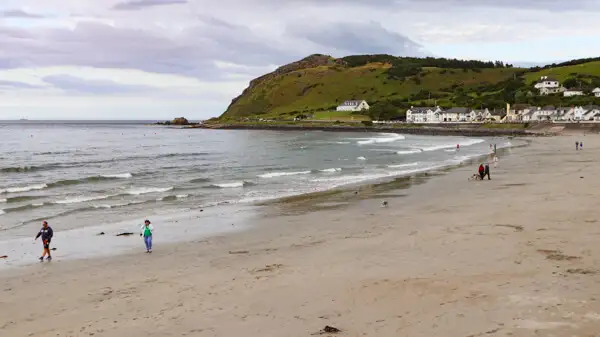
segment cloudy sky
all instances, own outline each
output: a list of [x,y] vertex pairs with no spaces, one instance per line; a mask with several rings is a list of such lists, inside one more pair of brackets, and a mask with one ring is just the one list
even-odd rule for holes
[[542,63],[575,58],[600,56],[600,8],[594,0],[221,0],[2,0],[0,4],[0,119],[22,118],[37,119],[169,119],[174,117],[203,118],[219,115],[252,78],[313,53],[341,56],[352,54],[387,53],[402,56],[435,55],[445,57]]

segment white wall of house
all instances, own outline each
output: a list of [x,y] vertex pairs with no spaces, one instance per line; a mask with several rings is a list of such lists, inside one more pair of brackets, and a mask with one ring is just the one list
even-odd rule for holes
[[345,102],[337,107],[336,110],[339,111],[351,111],[356,112],[358,111],[369,110],[370,106],[368,104],[365,100],[363,100],[357,105],[349,105]]
[[584,95],[583,91],[575,90],[567,90],[563,92],[563,96],[565,97],[580,96]]

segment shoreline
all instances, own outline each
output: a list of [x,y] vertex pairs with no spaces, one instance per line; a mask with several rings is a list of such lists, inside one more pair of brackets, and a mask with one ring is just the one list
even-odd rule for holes
[[484,128],[481,124],[471,125],[424,126],[402,126],[398,127],[378,126],[365,126],[359,123],[356,125],[338,125],[328,122],[297,125],[291,124],[279,124],[275,123],[271,124],[203,124],[183,127],[183,129],[227,130],[265,130],[288,131],[317,131],[340,132],[371,132],[400,133],[417,135],[438,136],[455,136],[478,137],[513,136],[514,137],[531,137],[538,136],[541,134],[529,132],[525,129],[497,128]]
[[[240,221],[246,221],[261,213],[275,214],[274,209],[293,209],[304,208],[303,212],[336,208],[345,204],[344,199],[356,199],[356,193],[361,190],[358,200],[378,198],[374,190],[409,190],[414,183],[423,183],[436,176],[462,168],[488,157],[490,153],[470,156],[456,163],[448,163],[416,170],[408,170],[404,173],[356,181],[310,192],[304,192],[245,202],[221,204],[205,207],[191,208],[184,215],[174,212],[153,216],[153,221],[167,226],[170,231],[165,239],[164,233],[155,244],[170,244],[183,243],[205,238],[223,235],[240,230],[252,230],[255,226],[239,225]],[[125,219],[118,222],[100,224],[96,226],[71,229],[62,232],[63,240],[53,242],[59,244],[55,257],[65,262],[76,260],[86,260],[103,256],[116,258],[133,252],[138,242],[130,243],[136,241],[139,219]],[[13,238],[5,241],[0,241],[0,255],[7,255],[8,259],[0,260],[0,270],[29,267],[38,263],[35,256],[37,249],[31,249],[29,238]],[[212,223],[210,228],[194,229],[188,230],[184,226],[201,218]],[[523,144],[497,147],[499,156],[519,148],[529,146],[530,139]],[[114,238],[117,233],[133,232],[132,238]],[[229,222],[235,223],[236,227],[230,227]],[[101,237],[97,233],[107,233]],[[16,255],[20,260],[13,260]]]
[[13,309],[0,317],[0,326],[9,336],[93,335],[103,337],[168,336],[238,336],[246,334],[265,336],[307,336],[329,325],[342,329],[345,335],[472,336],[484,335],[541,336],[593,335],[600,321],[600,304],[596,287],[600,252],[594,205],[600,184],[593,179],[594,165],[600,158],[600,136],[585,136],[586,150],[577,152],[573,149],[574,137],[541,138],[501,159],[498,169],[492,169],[492,181],[472,182],[466,179],[473,169],[463,166],[420,184],[415,184],[407,191],[382,191],[390,207],[381,207],[380,200],[348,198],[346,206],[305,213],[261,217],[254,229],[185,243],[157,246],[152,256],[139,252],[120,257],[46,264],[1,276],[3,303]]

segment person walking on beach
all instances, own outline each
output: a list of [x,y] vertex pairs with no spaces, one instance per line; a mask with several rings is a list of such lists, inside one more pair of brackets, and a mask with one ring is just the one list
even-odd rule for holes
[[456,149],[456,151],[459,151],[460,149],[460,144],[457,144]]
[[582,140],[579,144],[579,147],[581,151],[583,148],[583,143]]
[[141,231],[140,236],[143,236],[146,248],[146,253],[151,253],[152,251],[152,237],[154,228],[149,220],[145,220],[145,224],[141,226]]
[[497,167],[498,163],[499,160],[497,156],[494,155],[493,160],[493,164],[495,168]]
[[485,175],[485,169],[483,163],[479,165],[478,172],[481,180],[483,180],[483,179]]
[[[486,162],[484,170],[484,177],[487,176],[489,181],[490,179],[491,181],[490,173],[490,169],[488,164]],[[483,181],[483,178],[482,179]]]
[[43,248],[43,253],[39,260],[43,261],[45,256],[47,255],[47,259],[48,261],[52,260],[51,254],[50,251],[50,243],[53,236],[53,232],[52,228],[48,225],[47,221],[43,221],[42,227],[36,236],[35,239],[36,240],[40,237],[42,238]]
[[576,141],[575,145],[576,143],[576,150],[579,150],[579,141]]

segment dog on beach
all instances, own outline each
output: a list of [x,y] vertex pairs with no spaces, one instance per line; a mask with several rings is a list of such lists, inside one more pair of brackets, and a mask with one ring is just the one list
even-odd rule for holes
[[474,174],[468,178],[469,181],[478,180],[482,180],[482,179],[480,175],[475,173],[476,174]]
[[388,202],[387,201],[383,201],[382,203],[382,207],[387,207],[388,206]]

